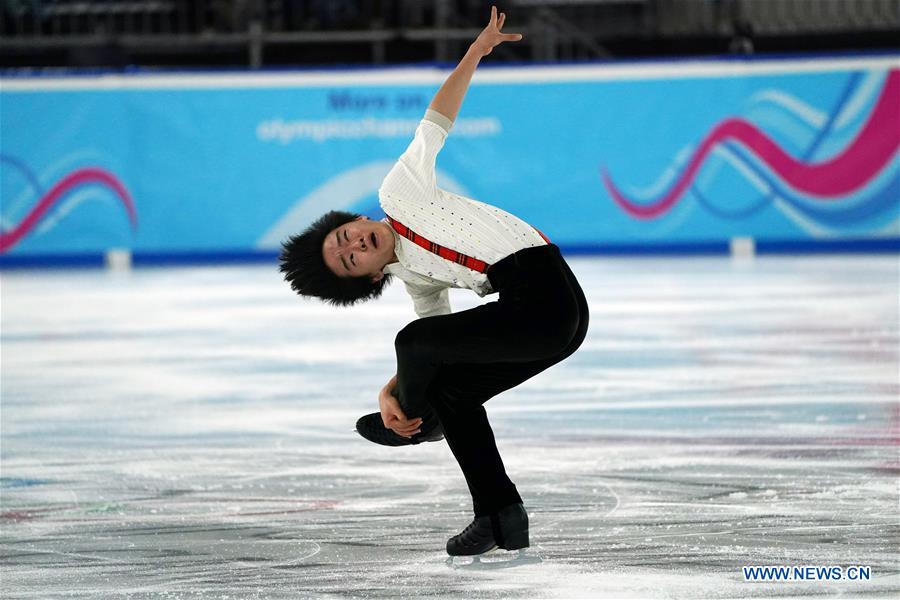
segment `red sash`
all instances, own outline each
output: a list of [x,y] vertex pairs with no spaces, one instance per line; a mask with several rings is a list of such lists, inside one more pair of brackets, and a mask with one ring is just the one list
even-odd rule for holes
[[[388,220],[390,224],[397,233],[421,247],[440,256],[445,259],[456,263],[478,272],[485,273],[489,269],[491,265],[481,260],[469,256],[452,249],[439,245],[416,233],[398,221],[387,215]],[[549,239],[539,230],[535,227],[535,231],[549,244]]]

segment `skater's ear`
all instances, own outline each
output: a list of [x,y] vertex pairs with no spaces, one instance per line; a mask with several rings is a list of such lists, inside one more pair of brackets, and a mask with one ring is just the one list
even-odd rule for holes
[[370,280],[372,283],[376,283],[382,279],[385,275],[383,271],[384,270],[380,270],[374,274],[370,276]]

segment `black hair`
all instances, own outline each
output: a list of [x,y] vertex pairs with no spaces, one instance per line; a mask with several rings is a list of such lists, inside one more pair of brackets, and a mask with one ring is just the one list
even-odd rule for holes
[[284,279],[290,283],[292,289],[300,295],[316,297],[334,306],[350,306],[360,301],[378,297],[393,277],[387,273],[383,278],[373,283],[368,276],[342,277],[333,273],[326,264],[323,257],[323,244],[327,235],[336,228],[357,219],[360,215],[344,211],[330,211],[318,219],[300,234],[291,236],[282,245],[280,272],[285,274]]

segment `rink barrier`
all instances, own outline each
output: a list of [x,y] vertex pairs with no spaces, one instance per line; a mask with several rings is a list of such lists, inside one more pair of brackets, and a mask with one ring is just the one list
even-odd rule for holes
[[[602,58],[567,60],[511,60],[500,63],[483,63],[478,66],[478,72],[502,69],[554,68],[578,66],[640,66],[648,64],[681,66],[685,63],[724,63],[789,62],[824,60],[895,58],[898,52],[888,49],[849,49],[845,50],[770,52],[747,55],[732,54],[684,55]],[[45,71],[33,69],[11,68],[0,68],[0,77],[8,80],[21,79],[91,78],[124,75],[135,77],[158,76],[161,72],[159,68],[136,65],[128,65],[123,67],[101,67],[55,68]],[[396,71],[413,68],[430,68],[442,70],[451,70],[457,66],[457,62],[424,60],[409,64],[385,65],[362,63],[311,65],[265,65],[251,72],[263,74],[327,73],[347,73]],[[186,67],[175,66],[165,69],[165,74],[193,76],[211,74],[230,74],[236,72],[235,67]]]
[[[668,244],[559,244],[562,253],[567,256],[628,257],[664,257],[720,256],[749,257],[756,255],[872,254],[886,253],[891,254],[900,253],[900,240],[890,239],[862,239],[854,240],[817,241],[813,242],[792,240],[773,241],[753,240],[753,253],[735,252],[731,242],[716,242]],[[279,252],[271,251],[237,251],[174,252],[133,252],[126,264],[110,259],[109,253],[95,253],[0,256],[0,269],[63,268],[129,268],[214,265],[230,265],[268,264],[277,267]]]
[[[473,81],[471,94],[436,167],[441,185],[452,192],[486,201],[541,227],[568,254],[647,255],[754,255],[758,253],[896,252],[900,236],[900,92],[900,54],[735,58],[707,57],[684,60],[532,65],[486,65]],[[235,71],[9,75],[0,78],[4,138],[0,158],[4,186],[0,219],[0,266],[135,266],[269,261],[278,253],[280,243],[328,209],[343,209],[382,219],[376,189],[411,137],[432,93],[448,74],[442,66],[336,70]],[[825,160],[837,164],[829,177],[821,176]],[[534,119],[536,104],[548,118]]]

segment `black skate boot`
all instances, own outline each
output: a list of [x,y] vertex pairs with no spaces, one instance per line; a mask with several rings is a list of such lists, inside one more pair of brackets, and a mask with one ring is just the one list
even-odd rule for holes
[[503,508],[497,513],[490,515],[478,517],[459,534],[449,539],[447,543],[447,553],[452,556],[466,556],[483,554],[499,547],[506,550],[515,550],[529,547],[528,528],[528,517],[523,504],[517,503]]
[[423,419],[420,433],[415,434],[410,439],[397,434],[392,430],[384,426],[380,413],[376,412],[362,417],[356,422],[356,431],[364,438],[375,443],[387,446],[396,446],[415,445],[423,442],[438,441],[443,439],[443,432],[440,424],[436,417]]

